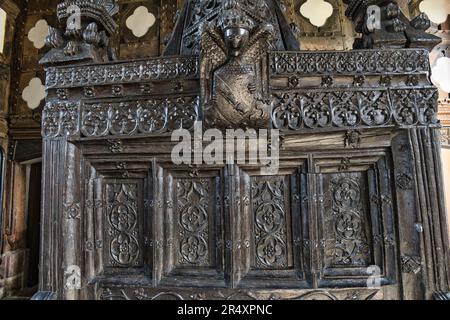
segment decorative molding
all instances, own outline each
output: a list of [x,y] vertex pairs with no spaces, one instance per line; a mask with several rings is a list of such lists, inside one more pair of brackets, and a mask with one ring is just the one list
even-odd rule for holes
[[272,52],[270,55],[270,64],[272,76],[293,75],[301,76],[320,75],[342,75],[381,74],[430,73],[430,67],[428,51],[421,49],[382,49],[378,50],[333,51],[329,52]]
[[139,287],[125,287],[109,285],[104,285],[99,288],[96,294],[98,300],[189,300],[193,301],[210,300],[263,300],[267,301],[276,300],[369,300],[382,298],[379,294],[379,290],[375,289],[359,289],[359,288],[343,290],[290,290],[286,291],[280,290],[243,290],[217,289],[211,290],[205,289],[193,290],[184,290],[180,288],[175,290],[155,289]]
[[186,79],[195,79],[199,77],[198,57],[180,56],[178,57],[168,57],[156,58],[126,62],[120,62],[97,65],[61,67],[55,67],[47,68],[46,73],[46,89],[64,88],[85,87],[103,85],[110,85],[132,83],[140,83],[144,81],[155,80],[166,80],[175,79],[179,80]]
[[190,130],[193,126],[195,121],[199,119],[199,102],[198,97],[174,97],[172,98],[150,99],[138,101],[84,104],[81,108],[81,133],[83,137],[102,137],[126,135],[147,134],[159,134],[179,129],[186,129]]
[[389,126],[408,127],[418,125],[438,125],[437,114],[437,89],[431,87],[420,89],[412,90],[404,89],[366,90],[362,89],[354,90],[337,89],[331,90],[300,90],[285,92],[274,92],[272,104],[273,110],[272,119],[274,127],[283,130],[289,130],[312,129],[330,127],[350,128],[365,127],[382,127]]

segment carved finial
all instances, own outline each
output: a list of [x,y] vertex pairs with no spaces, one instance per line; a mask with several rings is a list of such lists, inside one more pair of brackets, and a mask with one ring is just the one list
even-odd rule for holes
[[415,29],[421,31],[425,31],[431,27],[431,22],[429,18],[426,13],[421,13],[421,14],[413,19],[410,24]]
[[423,13],[411,21],[404,15],[396,0],[373,0],[369,1],[365,0],[343,0],[348,5],[346,13],[347,17],[352,20],[355,24],[356,31],[363,34],[362,39],[356,39],[354,46],[357,49],[390,48],[398,48],[415,47],[431,49],[442,41],[440,38],[434,35],[426,33],[425,30],[429,28],[429,18]]
[[57,10],[58,19],[62,24],[64,28],[58,29],[50,27],[49,34],[46,40],[46,45],[52,49],[41,59],[40,63],[44,65],[52,65],[60,63],[97,63],[106,62],[114,59],[115,55],[110,43],[109,36],[117,31],[117,25],[112,16],[118,12],[118,5],[116,0],[66,0],[58,5]]

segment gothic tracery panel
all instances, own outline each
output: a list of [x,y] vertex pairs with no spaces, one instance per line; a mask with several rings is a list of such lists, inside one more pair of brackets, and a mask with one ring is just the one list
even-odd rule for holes
[[142,266],[142,234],[141,230],[142,226],[142,219],[140,215],[139,195],[141,187],[136,181],[123,181],[121,182],[107,182],[105,185],[106,211],[105,235],[106,241],[105,249],[107,254],[105,258],[106,266],[116,268],[121,268],[138,267]]
[[254,178],[252,185],[252,196],[254,219],[254,238],[256,251],[255,260],[255,267],[262,269],[283,269],[288,267],[287,228],[287,214],[285,204],[285,184],[284,177],[277,177],[270,179],[266,179]]
[[210,211],[209,195],[211,191],[211,183],[207,180],[177,180],[177,221],[178,233],[177,246],[178,259],[177,264],[180,266],[210,266],[209,243],[210,233],[209,229],[211,217],[209,213]]
[[329,267],[351,267],[368,266],[371,262],[370,236],[368,233],[368,226],[367,210],[364,205],[364,188],[361,184],[362,180],[357,177],[336,177],[330,180],[328,186],[332,201],[331,207],[325,212],[325,234],[331,237],[326,241],[325,254],[325,264]]

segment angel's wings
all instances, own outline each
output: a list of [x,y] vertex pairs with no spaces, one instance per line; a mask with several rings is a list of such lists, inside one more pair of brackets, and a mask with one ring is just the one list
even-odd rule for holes
[[217,28],[211,26],[206,28],[202,34],[201,45],[201,60],[206,62],[207,60],[209,70],[212,71],[219,67],[221,65],[225,63],[227,59],[227,51],[226,47],[225,42],[221,33]]
[[246,46],[241,54],[246,60],[252,61],[256,61],[261,55],[265,53],[272,48],[273,37],[274,33],[274,28],[271,24],[267,24],[261,26],[250,38]]

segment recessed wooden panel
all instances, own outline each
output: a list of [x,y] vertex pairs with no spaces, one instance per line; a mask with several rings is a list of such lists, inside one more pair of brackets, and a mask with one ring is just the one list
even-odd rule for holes
[[236,267],[240,270],[239,287],[267,288],[274,287],[298,288],[310,286],[306,280],[308,271],[309,249],[302,246],[304,239],[309,236],[308,225],[307,206],[300,200],[305,198],[305,177],[296,170],[292,174],[273,176],[267,176],[251,175],[245,172],[241,173],[241,201],[242,219],[236,221],[242,225],[234,225],[235,229],[240,231],[239,237],[242,247],[239,258],[240,267]]
[[157,263],[162,269],[160,285],[216,286],[221,287],[225,286],[224,227],[222,186],[224,182],[221,171],[206,168],[192,176],[189,169],[181,170],[165,171],[166,177],[160,187],[163,192],[159,194],[156,202],[159,207],[155,212],[158,220],[163,222],[161,227],[156,226],[158,237],[162,237],[162,248],[156,249],[163,253],[159,257]]
[[105,235],[104,258],[106,267],[117,268],[135,268],[144,266],[142,257],[143,253],[142,230],[143,224],[142,209],[143,205],[142,196],[142,186],[140,181],[127,180],[107,181],[104,187],[104,195],[106,204],[104,229]]

